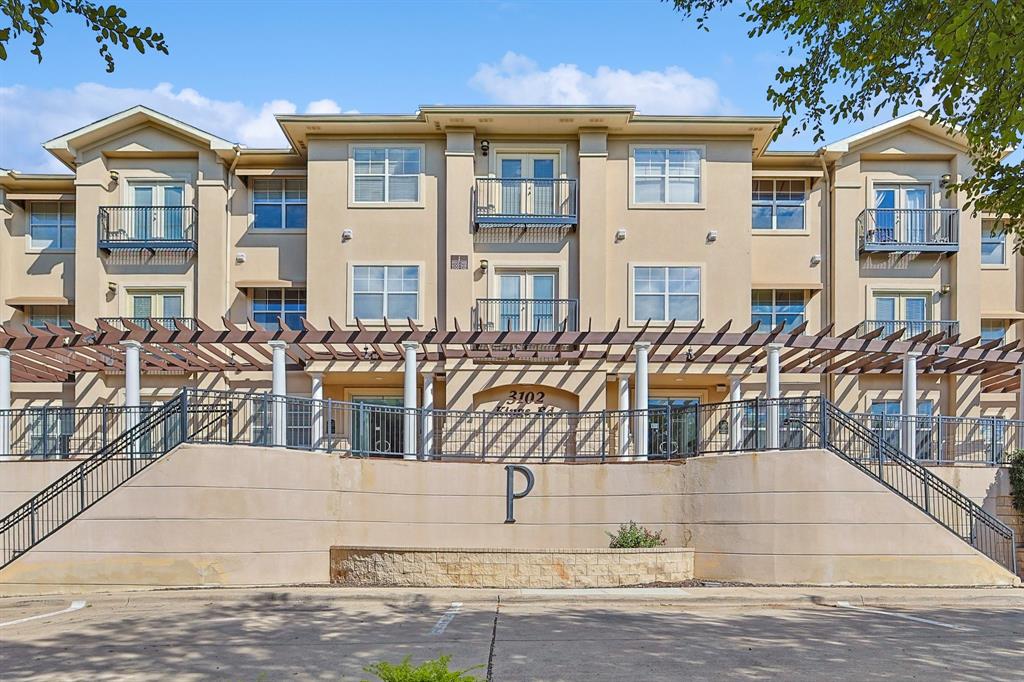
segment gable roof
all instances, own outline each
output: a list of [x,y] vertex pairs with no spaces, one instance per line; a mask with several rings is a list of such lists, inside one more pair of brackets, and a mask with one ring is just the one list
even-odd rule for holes
[[968,143],[967,139],[960,130],[945,125],[932,123],[927,113],[921,109],[915,111],[877,125],[824,146],[821,151],[826,154],[844,154],[855,148],[860,147],[904,129],[913,129],[949,141],[952,145],[966,150]]
[[239,145],[219,137],[142,105],[137,105],[45,142],[42,146],[70,168],[74,169],[76,155],[79,150],[124,131],[146,124],[150,124],[167,129],[209,148],[220,155],[226,157],[232,156]]

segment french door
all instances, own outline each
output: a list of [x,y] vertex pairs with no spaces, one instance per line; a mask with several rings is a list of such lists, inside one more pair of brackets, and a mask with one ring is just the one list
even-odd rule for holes
[[145,241],[150,239],[163,240],[184,240],[184,185],[168,183],[132,183],[131,188],[131,195],[133,210],[133,219],[131,223],[132,239]]
[[556,206],[556,177],[558,162],[558,154],[522,154],[498,153],[497,158],[501,190],[499,212],[506,214],[529,215],[554,215]]
[[557,309],[557,275],[552,272],[504,271],[497,274],[499,300],[499,308],[497,317],[498,329],[505,331],[556,331],[561,325],[563,313]]
[[912,336],[927,330],[930,317],[929,295],[919,294],[884,293],[874,295],[875,315],[874,319],[882,324],[884,335],[894,334],[898,329],[906,328],[906,336]]
[[918,184],[887,184],[874,186],[875,227],[878,232],[877,240],[887,242],[900,242],[923,243],[927,240],[929,186]]
[[170,319],[183,317],[183,310],[184,296],[182,291],[178,290],[159,291],[155,290],[147,290],[145,291],[132,291],[128,292],[130,311],[130,317],[137,319],[157,318],[162,320],[161,324],[166,323],[173,324]]

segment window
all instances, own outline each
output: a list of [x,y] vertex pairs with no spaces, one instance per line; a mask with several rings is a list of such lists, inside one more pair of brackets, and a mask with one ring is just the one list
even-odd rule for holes
[[30,209],[29,227],[31,248],[36,249],[73,249],[75,245],[75,204],[71,202],[32,202]]
[[417,319],[418,313],[419,266],[353,266],[353,311],[354,317],[364,320],[404,319],[408,318]]
[[307,185],[305,179],[255,179],[253,183],[253,227],[260,229],[305,229],[307,225]]
[[634,175],[633,200],[635,204],[696,204],[700,202],[701,166],[702,154],[699,148],[672,147],[666,148],[650,148],[645,147],[634,149]]
[[1004,232],[994,234],[992,226],[986,225],[982,228],[981,253],[981,261],[982,265],[1005,265],[1006,238]]
[[652,267],[645,266],[633,268],[633,318],[638,321],[647,320],[666,322],[670,320],[687,321],[696,321],[700,319],[701,272],[699,267]]
[[374,147],[354,147],[354,203],[417,203],[420,199],[420,175],[422,171],[422,149],[416,146],[402,147]]
[[803,230],[805,226],[806,187],[804,180],[788,180],[754,179],[752,186],[752,227],[756,230]]
[[981,342],[986,343],[992,341],[1004,342],[1006,337],[1007,327],[1005,322],[997,320],[983,320],[981,326]]
[[255,289],[253,293],[253,318],[259,324],[269,329],[279,329],[279,318],[283,318],[287,326],[292,329],[301,329],[301,318],[306,315],[306,289],[288,289],[275,288],[271,289]]
[[74,310],[73,306],[50,305],[29,306],[26,311],[30,326],[36,327],[42,327],[47,323],[67,329],[71,329],[70,321],[74,319]]
[[779,324],[784,324],[784,331],[790,331],[804,322],[805,318],[805,306],[803,290],[752,290],[751,322],[759,325],[758,330],[762,332],[767,332]]

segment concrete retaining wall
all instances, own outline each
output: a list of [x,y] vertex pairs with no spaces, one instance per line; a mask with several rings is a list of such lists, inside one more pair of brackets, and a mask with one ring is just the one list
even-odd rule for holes
[[[808,451],[712,456],[680,462],[533,465],[537,483],[530,496],[515,503],[516,524],[504,524],[506,473],[503,464],[358,459],[278,449],[188,445],[174,450],[0,573],[0,589],[9,592],[100,589],[165,585],[232,585],[329,581],[331,546],[442,547],[529,549],[607,547],[607,534],[629,519],[663,533],[669,547],[693,547],[695,577],[764,583],[959,584],[1006,584],[1014,578],[897,496],[830,452]],[[67,464],[0,463],[0,501],[9,509],[42,486],[43,466],[57,470]]]
[[339,584],[357,586],[483,587],[498,588],[557,588],[614,587],[683,581],[693,577],[693,550],[685,548],[617,549],[564,549],[538,550],[451,548],[409,548],[333,547],[331,551],[331,582]]

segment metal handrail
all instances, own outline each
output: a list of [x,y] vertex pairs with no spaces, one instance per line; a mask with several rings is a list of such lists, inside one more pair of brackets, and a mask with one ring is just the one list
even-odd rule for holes
[[97,322],[103,322],[121,331],[129,331],[125,323],[130,323],[147,330],[152,330],[154,324],[162,326],[171,330],[177,329],[179,325],[189,330],[194,330],[198,329],[198,322],[197,318],[185,317],[104,317],[97,318]]
[[514,178],[487,178],[475,178],[473,194],[473,221],[478,226],[527,226],[531,225],[574,226],[578,221],[578,200],[577,183],[576,179]]
[[989,466],[1000,466],[1006,463],[1007,454],[1017,449],[1024,449],[1024,420],[1007,419],[996,417],[962,417],[939,415],[924,415],[912,416],[893,414],[850,413],[851,417],[873,432],[886,439],[894,445],[900,444],[909,426],[913,426],[916,460],[936,464],[981,464]]
[[513,298],[481,298],[476,301],[477,323],[486,331],[578,331],[578,299],[535,299]]
[[98,208],[98,245],[100,249],[167,249],[195,251],[197,247],[196,227],[199,211],[193,206],[107,206]]
[[959,231],[959,209],[951,208],[897,209],[869,208],[862,211],[857,220],[858,243],[860,251],[926,251],[953,252],[958,249]]
[[929,335],[942,334],[947,337],[956,336],[959,332],[959,322],[950,320],[865,320],[861,324],[857,335],[864,335],[879,329],[882,329],[882,336],[890,336],[900,330],[904,331],[904,339],[927,331]]

